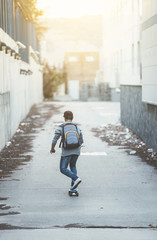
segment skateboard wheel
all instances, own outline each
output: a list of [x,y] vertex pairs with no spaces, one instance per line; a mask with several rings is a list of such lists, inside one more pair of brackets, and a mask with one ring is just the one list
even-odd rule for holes
[[79,196],[79,195],[78,191],[74,190],[69,190],[68,194],[69,192],[69,196]]

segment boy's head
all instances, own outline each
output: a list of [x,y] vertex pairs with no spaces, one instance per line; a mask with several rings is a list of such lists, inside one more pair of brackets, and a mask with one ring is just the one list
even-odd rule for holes
[[65,111],[63,116],[65,119],[66,120],[71,120],[72,122],[73,118],[73,113],[70,111]]

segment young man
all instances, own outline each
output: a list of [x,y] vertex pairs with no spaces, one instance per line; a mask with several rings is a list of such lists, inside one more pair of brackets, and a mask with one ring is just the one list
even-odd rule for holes
[[[73,190],[77,188],[77,187],[81,182],[81,180],[77,175],[76,163],[78,158],[80,154],[81,146],[83,142],[83,137],[81,131],[77,125],[72,122],[73,118],[73,113],[70,111],[65,111],[63,116],[65,121],[65,123],[61,125],[56,129],[54,137],[52,141],[52,145],[51,148],[50,153],[55,153],[55,146],[59,138],[61,137],[61,141],[60,146],[62,143],[62,152],[60,162],[60,169],[61,173],[72,179],[71,185],[71,189]],[[69,171],[68,167],[69,165],[70,169]]]

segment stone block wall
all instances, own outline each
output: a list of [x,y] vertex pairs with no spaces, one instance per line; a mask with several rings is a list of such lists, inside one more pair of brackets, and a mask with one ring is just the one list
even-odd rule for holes
[[121,97],[120,101],[121,105],[121,122],[138,135],[145,142],[148,147],[153,148],[157,153],[157,106],[155,105],[151,105],[144,102],[142,102],[142,86],[121,85]]

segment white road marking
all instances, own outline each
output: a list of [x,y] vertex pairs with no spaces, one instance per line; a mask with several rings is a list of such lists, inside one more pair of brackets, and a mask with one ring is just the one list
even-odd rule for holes
[[82,152],[81,155],[84,156],[107,156],[107,153],[105,152]]

